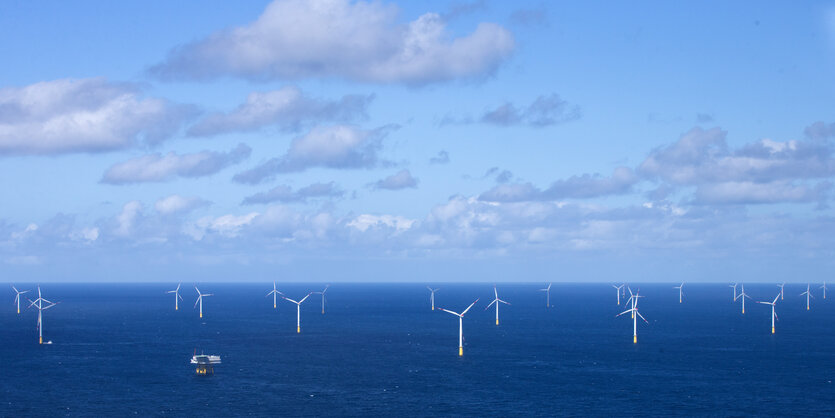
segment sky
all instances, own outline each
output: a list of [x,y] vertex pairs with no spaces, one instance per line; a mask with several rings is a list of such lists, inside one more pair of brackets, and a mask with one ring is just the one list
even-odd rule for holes
[[413,2],[328,0],[63,2],[34,0],[0,2],[0,280],[11,282],[60,281],[316,281],[490,282],[825,281],[835,266],[833,195],[835,153],[835,2],[571,2],[435,1]]

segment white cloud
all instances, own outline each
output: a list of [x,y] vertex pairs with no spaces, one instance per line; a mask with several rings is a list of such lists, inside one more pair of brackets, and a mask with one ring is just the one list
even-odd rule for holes
[[399,233],[410,229],[415,224],[415,220],[406,218],[401,216],[385,215],[379,215],[361,214],[346,224],[351,227],[363,232],[367,231],[369,228],[382,227],[391,228]]
[[162,99],[141,97],[136,87],[126,84],[113,83],[101,78],[65,79],[41,82],[22,87],[9,87],[0,89],[0,153],[13,154],[55,154],[79,152],[101,152],[127,148],[142,144],[155,144],[171,136],[192,113],[191,108],[172,104]]
[[164,79],[206,79],[230,75],[259,80],[296,79],[318,77],[333,77],[372,82],[391,83],[396,82],[417,85],[462,78],[476,77],[492,73],[514,50],[514,38],[507,29],[492,23],[480,23],[470,35],[454,37],[447,31],[443,20],[438,14],[428,13],[405,25],[397,22],[398,11],[396,5],[372,2],[341,0],[277,0],[270,4],[255,22],[212,34],[206,39],[179,47],[171,51],[164,62],[152,68],[151,72]]
[[159,153],[150,154],[128,160],[114,165],[107,169],[102,178],[102,183],[117,184],[169,181],[177,177],[199,177],[214,174],[227,167],[238,163],[249,157],[251,149],[244,144],[239,144],[236,148],[225,153],[206,151],[188,154],[177,154],[173,152],[163,155]]
[[397,190],[408,188],[417,188],[418,180],[411,175],[410,170],[404,169],[396,173],[374,183],[374,187],[378,189]]
[[154,206],[157,212],[163,215],[168,215],[187,212],[199,207],[207,205],[209,203],[197,197],[186,197],[175,194],[157,200]]
[[132,201],[125,204],[121,212],[116,218],[117,226],[114,232],[116,235],[126,237],[132,233],[143,208],[141,202],[137,201]]

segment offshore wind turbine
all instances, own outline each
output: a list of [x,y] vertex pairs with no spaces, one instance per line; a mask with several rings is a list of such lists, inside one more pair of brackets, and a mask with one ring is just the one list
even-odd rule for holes
[[168,291],[165,293],[174,293],[175,295],[175,310],[178,310],[178,299],[183,301],[183,299],[179,294],[179,290],[181,286],[181,283],[178,283],[178,287],[174,290]]
[[26,290],[20,291],[14,287],[12,284],[12,289],[14,290],[16,294],[15,299],[13,303],[16,304],[17,308],[17,314],[20,314],[20,295],[29,292],[29,290]]
[[273,295],[273,306],[275,310],[277,307],[277,298],[276,300],[277,295],[282,295],[281,292],[277,291],[276,287],[276,283],[274,281],[273,290],[267,293],[265,297],[267,297],[271,295]]
[[199,309],[201,319],[203,317],[202,308],[203,297],[213,296],[212,295],[214,294],[205,294],[201,293],[197,287],[195,285],[195,288],[198,294],[198,298],[195,303],[194,308],[195,306],[196,308],[199,303],[200,311]]
[[672,288],[677,289],[679,290],[679,303],[682,303],[682,290],[684,283],[682,282],[679,286],[675,287]]
[[496,324],[498,327],[499,323],[499,303],[503,303],[509,305],[510,305],[510,303],[505,301],[498,298],[496,287],[494,285],[494,290],[495,298],[490,304],[489,303],[485,309],[485,310],[489,309],[491,305],[496,304]]
[[479,299],[477,299],[463,311],[460,314],[443,308],[438,308],[439,310],[455,315],[459,317],[459,356],[463,356],[463,316],[473,307],[475,303],[477,303]]
[[778,294],[774,299],[772,302],[757,301],[757,303],[771,305],[771,333],[774,334],[775,332],[775,320],[777,319],[777,315],[775,310],[775,306],[777,302],[778,298],[780,298],[780,294]]
[[734,283],[728,286],[733,288],[733,301],[736,301],[737,299],[737,283]]
[[741,298],[742,300],[742,314],[746,313],[745,312],[745,298],[747,298],[752,299],[747,295],[744,290],[744,284],[742,284],[741,287],[741,291],[736,297],[734,300]]
[[625,285],[626,284],[623,284],[619,286],[617,286],[613,284],[612,287],[616,289],[617,303],[617,305],[620,305],[620,297],[622,290]]
[[434,298],[435,291],[436,293],[439,289],[440,288],[434,289],[430,287],[428,285],[427,288],[431,293],[430,295],[431,309],[434,310],[435,310]]
[[824,281],[822,286],[819,288],[823,289],[823,299],[826,299],[826,291],[827,287],[826,286],[826,282]]
[[783,300],[784,298],[784,290],[785,282],[782,283],[777,285],[779,288],[780,286],[780,292],[779,297],[780,295],[780,300]]
[[329,288],[329,283],[324,289],[323,291],[319,292],[311,292],[314,294],[321,294],[322,296],[321,309],[321,313],[324,314],[325,313],[324,309],[325,305],[325,293],[328,288]]
[[543,291],[546,292],[546,307],[550,307],[550,290],[552,283],[549,283],[547,287],[542,289],[539,289],[539,291]]
[[806,307],[807,311],[810,310],[810,298],[812,298],[813,297],[810,292],[810,286],[811,285],[807,284],[807,290],[799,295],[801,296],[806,295]]
[[628,312],[632,314],[633,324],[633,343],[637,344],[637,318],[639,317],[647,323],[649,322],[639,313],[637,305],[639,296],[637,292],[630,298],[631,304],[631,308],[615,316],[617,317],[624,314]]
[[282,294],[282,298],[291,302],[297,305],[297,333],[300,333],[300,305],[314,292],[309,292],[305,297],[298,301],[288,298]]
[[[29,299],[30,303],[29,307],[36,307],[38,310],[38,318],[37,325],[39,333],[39,344],[43,344],[42,330],[43,326],[42,315],[43,310],[48,309],[58,304],[42,298],[41,293],[40,287],[38,285],[38,298],[33,301]],[[49,304],[45,306],[44,303]]]

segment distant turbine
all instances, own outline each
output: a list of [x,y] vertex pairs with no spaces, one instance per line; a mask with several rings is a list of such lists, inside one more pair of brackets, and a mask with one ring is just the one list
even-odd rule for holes
[[507,302],[498,298],[496,287],[494,285],[494,290],[495,298],[490,304],[489,303],[485,309],[485,310],[489,309],[491,305],[496,304],[496,324],[498,327],[499,323],[499,303],[503,303],[509,305],[511,304]]
[[427,286],[427,289],[431,292],[430,296],[431,308],[433,310],[435,310],[434,297],[435,291],[436,293],[439,289],[440,288],[434,289],[430,288],[432,287]]
[[637,304],[639,296],[637,292],[630,298],[631,304],[631,308],[615,316],[619,316],[629,312],[632,314],[633,324],[633,343],[637,344],[637,317],[639,317],[647,323],[649,322],[639,313]]
[[822,286],[819,288],[823,289],[823,299],[826,299],[826,292],[827,288],[826,286],[826,282],[824,281]]
[[546,292],[546,307],[550,307],[550,290],[552,283],[549,283],[547,287],[542,289],[539,289],[539,291],[543,291]]
[[322,296],[322,301],[321,305],[322,313],[323,315],[325,312],[324,308],[325,306],[325,293],[328,288],[329,288],[329,283],[324,289],[323,291],[319,292],[311,292],[314,294],[321,294]]
[[277,306],[276,300],[277,302],[276,296],[279,295],[283,295],[281,292],[277,291],[276,287],[276,283],[274,281],[273,290],[267,293],[265,297],[267,297],[271,295],[273,295],[273,306],[275,310]]
[[778,294],[774,299],[772,302],[769,302],[757,301],[757,303],[771,305],[771,331],[773,335],[775,332],[775,320],[777,319],[777,315],[775,310],[775,306],[778,299],[779,297],[780,299],[780,294]]
[[780,299],[783,300],[784,298],[784,290],[785,282],[776,286],[780,287]]
[[12,287],[16,294],[15,299],[13,303],[15,303],[17,307],[17,314],[20,314],[20,295],[29,292],[29,290],[26,290],[20,291],[17,289],[12,285]]
[[460,314],[443,308],[438,308],[439,310],[455,315],[459,317],[459,356],[463,356],[463,317],[469,309],[473,307],[476,302],[479,300],[477,299],[462,312]]
[[171,291],[167,291],[166,293],[174,293],[175,295],[175,310],[178,310],[178,298],[179,300],[183,300],[183,299],[179,294],[179,290],[181,285],[179,282],[178,285],[176,289]]
[[737,283],[734,283],[728,286],[733,288],[733,301],[736,301],[737,299]]
[[[48,309],[58,304],[42,298],[41,293],[40,287],[38,285],[38,298],[33,301],[29,299],[30,303],[29,307],[34,307],[38,309],[38,318],[37,325],[39,333],[39,344],[43,344],[42,329],[43,329],[42,314],[43,310]],[[44,307],[44,303],[49,304]]]
[[736,296],[734,300],[741,298],[742,300],[742,314],[745,314],[745,298],[747,298],[752,299],[747,295],[744,290],[744,284],[742,284],[741,287],[741,292]]
[[674,287],[672,288],[680,290],[679,291],[679,303],[682,303],[682,289],[684,284],[683,282],[679,285],[681,286]]
[[811,285],[807,284],[807,290],[799,295],[801,296],[806,295],[806,307],[807,311],[810,310],[810,298],[812,298],[813,297],[810,292],[810,286]]
[[[626,300],[628,301],[625,302],[630,304],[632,309],[634,309],[635,308],[637,303],[637,299],[643,297],[643,296],[638,295],[639,291],[639,290],[634,293],[631,290],[631,288],[627,287],[630,297]],[[634,318],[635,314],[632,312],[630,317]]]
[[203,316],[202,309],[203,296],[204,297],[212,296],[214,294],[202,294],[196,286],[195,287],[195,288],[198,294],[198,298],[195,303],[194,308],[195,306],[196,308],[199,303],[200,311],[200,318],[204,317]]
[[300,333],[300,305],[314,292],[310,292],[312,293],[309,293],[303,298],[299,301],[296,301],[287,297],[282,295],[282,298],[291,302],[297,305],[297,333]]
[[612,287],[614,287],[616,290],[617,301],[617,305],[620,305],[620,298],[621,292],[625,284],[623,284],[619,286],[617,286],[613,284]]

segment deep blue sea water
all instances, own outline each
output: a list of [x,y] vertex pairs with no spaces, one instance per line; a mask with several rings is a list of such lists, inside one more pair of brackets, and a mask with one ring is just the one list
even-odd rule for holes
[[[650,324],[639,323],[638,344],[632,344],[632,324],[627,315],[616,318],[615,290],[607,284],[553,284],[551,308],[545,308],[542,284],[499,284],[499,296],[513,304],[501,307],[501,326],[494,326],[494,310],[483,310],[493,297],[491,284],[439,284],[436,305],[459,311],[478,297],[482,300],[464,317],[465,357],[457,357],[458,318],[429,308],[429,293],[424,284],[333,284],[327,292],[326,314],[321,314],[318,294],[302,305],[302,333],[295,333],[295,305],[282,300],[274,311],[271,298],[264,297],[273,284],[201,284],[201,290],[216,295],[205,299],[203,320],[192,307],[197,292],[185,283],[180,311],[174,311],[172,296],[164,293],[176,284],[43,284],[44,297],[62,303],[44,313],[44,339],[53,345],[37,345],[36,312],[30,308],[17,316],[11,303],[0,304],[1,416],[184,416],[207,415],[230,416],[386,416],[723,415],[835,415],[835,292],[825,302],[818,291],[809,312],[799,294],[806,286],[786,285],[785,300],[778,302],[777,334],[770,335],[769,306],[747,303],[744,317],[726,284],[685,284],[685,303],[679,304],[672,284],[639,285],[643,297],[639,307]],[[197,377],[188,361],[195,350],[222,356],[223,362],[210,377]],[[279,289],[295,300],[324,286],[318,284],[279,284]],[[757,300],[773,299],[778,290],[774,284],[749,284],[745,291]]]

